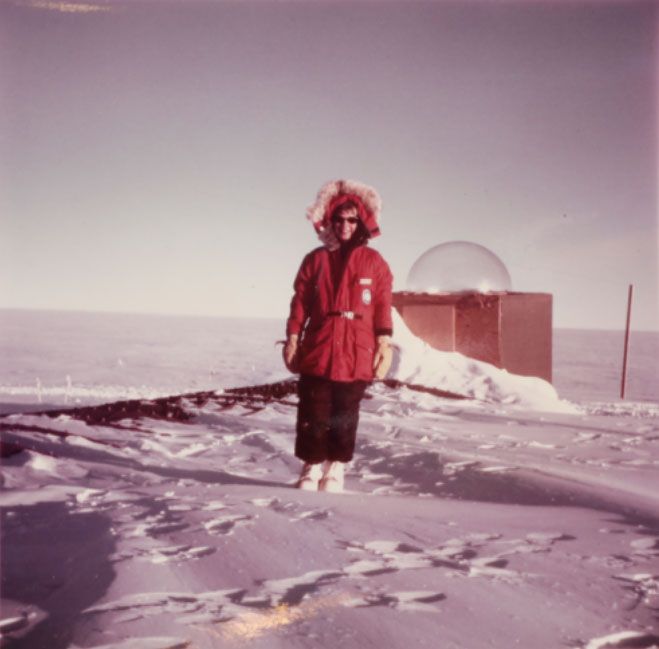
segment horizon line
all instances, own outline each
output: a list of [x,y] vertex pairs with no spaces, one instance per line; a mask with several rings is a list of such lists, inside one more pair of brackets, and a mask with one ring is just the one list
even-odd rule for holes
[[[278,320],[285,321],[288,316],[260,315],[220,314],[198,313],[178,313],[155,311],[136,311],[120,310],[73,308],[18,307],[0,306],[0,312],[11,311],[49,313],[76,313],[81,314],[141,316],[172,317],[218,319],[228,319]],[[624,327],[617,329],[598,327],[570,326],[559,326],[552,324],[552,330],[596,331],[601,332],[612,332],[617,333],[626,331]],[[631,326],[630,332],[659,334],[659,329],[641,329]]]

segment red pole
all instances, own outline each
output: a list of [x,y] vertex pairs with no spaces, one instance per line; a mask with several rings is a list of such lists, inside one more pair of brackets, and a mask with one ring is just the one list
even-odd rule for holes
[[628,299],[626,323],[623,360],[621,386],[620,398],[624,400],[625,396],[626,379],[627,369],[628,352],[630,328],[631,311],[633,292],[633,285],[630,283],[628,293]]

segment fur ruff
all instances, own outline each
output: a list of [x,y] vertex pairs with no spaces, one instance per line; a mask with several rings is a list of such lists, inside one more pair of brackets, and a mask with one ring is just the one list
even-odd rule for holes
[[322,186],[317,195],[315,202],[307,208],[306,215],[313,225],[322,243],[331,250],[338,248],[339,244],[332,227],[330,209],[336,198],[342,195],[348,195],[361,204],[360,216],[369,236],[374,237],[380,234],[379,223],[381,208],[381,199],[375,189],[358,181],[341,179],[330,181]]

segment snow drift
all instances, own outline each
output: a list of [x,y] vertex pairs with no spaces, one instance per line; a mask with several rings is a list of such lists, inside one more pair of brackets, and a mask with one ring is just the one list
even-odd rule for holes
[[394,309],[394,333],[393,340],[395,351],[390,377],[403,382],[416,384],[458,394],[483,401],[518,406],[532,410],[571,413],[578,412],[575,406],[558,398],[557,392],[551,384],[537,377],[528,377],[511,374],[490,364],[469,358],[457,352],[442,352],[431,347],[419,338],[413,335],[399,314]]

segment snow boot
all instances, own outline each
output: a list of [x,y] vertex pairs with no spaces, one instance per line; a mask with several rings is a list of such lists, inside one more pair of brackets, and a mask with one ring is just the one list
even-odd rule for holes
[[346,463],[337,461],[331,462],[327,461],[325,464],[323,475],[319,484],[319,490],[322,491],[334,493],[339,493],[343,492],[344,484],[344,469]]
[[313,491],[317,491],[322,475],[322,467],[320,463],[316,464],[305,463],[303,467],[299,478],[296,484],[296,487],[303,490]]

